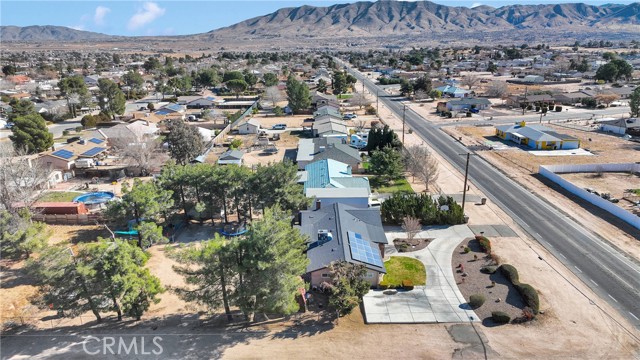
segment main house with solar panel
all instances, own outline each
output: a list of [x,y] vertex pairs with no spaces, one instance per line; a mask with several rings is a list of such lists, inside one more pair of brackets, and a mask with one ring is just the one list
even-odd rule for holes
[[108,147],[106,139],[95,137],[87,139],[81,139],[75,142],[66,145],[60,148],[47,151],[40,154],[39,161],[44,165],[51,169],[62,170],[72,170],[78,161],[83,160],[92,160],[102,156],[107,151]]
[[322,283],[330,281],[328,266],[335,261],[346,261],[350,263],[364,265],[367,270],[366,279],[375,287],[378,283],[382,274],[386,273],[383,262],[384,254],[384,245],[388,243],[383,229],[379,210],[371,208],[358,208],[339,203],[323,206],[322,201],[317,201],[313,209],[300,212],[296,221],[301,233],[306,234],[309,238],[306,254],[310,261],[304,278],[314,287],[320,287]]

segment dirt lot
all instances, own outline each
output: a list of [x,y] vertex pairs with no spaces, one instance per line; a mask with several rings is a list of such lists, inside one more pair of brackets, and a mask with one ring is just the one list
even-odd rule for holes
[[[626,192],[625,189],[640,189],[640,178],[637,174],[621,173],[613,173],[608,172],[604,173],[567,173],[559,174],[561,177],[582,188],[589,188],[601,193],[609,193],[613,198],[621,199],[617,205],[627,210],[632,211],[633,205],[632,201],[638,201],[638,195]],[[627,197],[629,201],[625,200]]]

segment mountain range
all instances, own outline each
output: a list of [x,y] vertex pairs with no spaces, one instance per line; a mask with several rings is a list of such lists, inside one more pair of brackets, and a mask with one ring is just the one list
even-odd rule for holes
[[[596,6],[579,3],[538,5],[512,5],[495,8],[483,5],[471,8],[446,6],[427,1],[377,1],[334,5],[326,7],[305,6],[281,9],[269,14],[246,20],[231,26],[213,30],[207,33],[173,37],[152,37],[157,40],[162,38],[201,41],[244,37],[259,38],[287,38],[380,37],[392,35],[408,35],[413,36],[437,34],[459,34],[462,39],[468,34],[487,32],[533,31],[542,34],[555,34],[566,32],[578,33],[617,32],[640,33],[640,2],[627,5],[611,4]],[[0,26],[0,41],[37,42],[57,41],[62,42],[95,41],[114,41],[128,38],[78,30],[59,26],[30,26],[26,27]]]

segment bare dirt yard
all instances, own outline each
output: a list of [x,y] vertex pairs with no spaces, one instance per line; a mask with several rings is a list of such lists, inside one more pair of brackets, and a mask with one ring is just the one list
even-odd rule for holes
[[621,200],[615,204],[629,211],[637,211],[634,202],[638,200],[638,194],[625,191],[630,190],[640,189],[640,178],[637,174],[621,173],[604,172],[602,173],[563,173],[558,175],[581,188],[588,188],[596,191],[601,194],[608,193],[611,197]]

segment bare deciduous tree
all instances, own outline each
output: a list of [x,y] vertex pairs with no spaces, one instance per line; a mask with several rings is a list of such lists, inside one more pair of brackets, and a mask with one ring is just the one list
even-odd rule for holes
[[488,87],[486,91],[486,95],[490,97],[502,98],[506,96],[508,93],[508,88],[507,84],[501,81],[492,81],[490,85]]
[[419,219],[411,216],[407,216],[403,219],[402,228],[406,234],[408,242],[412,242],[415,237],[422,229],[422,226]]
[[360,109],[371,104],[371,100],[367,99],[364,93],[358,92],[360,93],[355,93],[350,100],[350,103],[355,106],[358,106]]
[[366,121],[364,120],[355,120],[354,123],[354,127],[357,133],[363,132],[366,126]]
[[467,86],[470,91],[473,86],[475,86],[480,80],[481,79],[477,76],[472,74],[467,74],[462,78],[461,83],[462,85]]
[[162,150],[159,141],[151,138],[139,141],[136,141],[132,139],[124,138],[112,142],[113,149],[120,155],[124,163],[130,166],[135,166],[144,174],[149,174],[152,170],[168,160],[168,154]]
[[50,169],[45,166],[36,159],[27,155],[26,151],[14,148],[10,142],[0,142],[0,208],[12,212],[16,211],[12,206],[17,203],[23,203],[28,209],[34,203],[42,192],[48,188],[48,182],[50,173]]
[[425,90],[420,89],[416,91],[415,90],[414,99],[417,100],[422,100],[428,98],[429,95],[424,91]]
[[279,90],[277,86],[270,86],[272,87],[268,87],[265,91],[265,98],[275,107],[280,100],[281,102],[284,98],[281,91]]
[[425,191],[429,191],[429,187],[434,184],[438,177],[438,164],[437,160],[433,155],[425,146],[414,145],[407,148],[405,152],[405,164],[408,171],[415,177],[421,180],[425,185]]

